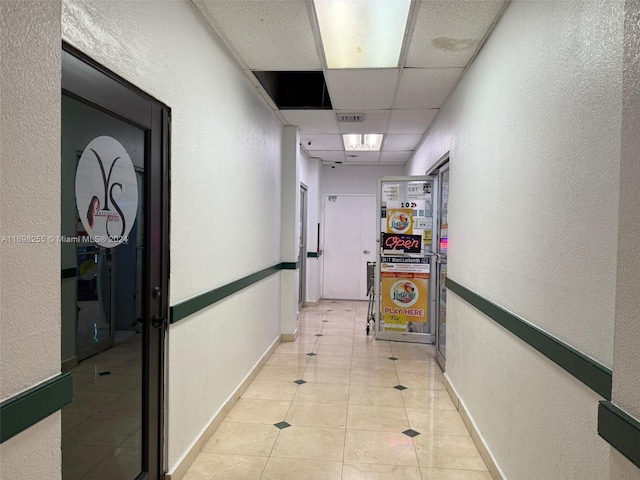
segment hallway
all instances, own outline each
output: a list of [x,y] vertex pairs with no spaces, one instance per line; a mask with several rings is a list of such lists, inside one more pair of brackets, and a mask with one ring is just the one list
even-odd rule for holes
[[433,346],[379,341],[365,334],[366,302],[323,300],[317,307],[305,308],[300,314],[300,334],[294,343],[281,343],[205,446],[185,476],[184,480],[374,480],[491,480],[490,475],[442,382],[443,375],[433,356]]

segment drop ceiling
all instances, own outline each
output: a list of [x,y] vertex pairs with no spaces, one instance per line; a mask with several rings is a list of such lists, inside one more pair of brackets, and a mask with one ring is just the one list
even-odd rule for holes
[[[267,102],[285,124],[299,126],[301,146],[310,157],[319,159],[324,164],[367,165],[388,164],[402,165],[409,159],[450,93],[454,89],[493,28],[510,0],[416,0],[412,2],[398,68],[370,69],[327,69],[312,0],[191,0],[219,36]],[[284,72],[310,72],[304,76],[323,76],[330,99],[322,98],[317,105],[303,103],[297,108],[295,104],[278,105],[263,84],[266,78],[301,78]],[[385,136],[381,152],[345,152],[341,135],[345,133],[381,133]],[[337,122],[339,113],[364,113],[364,122]],[[393,0],[365,0],[371,2]]]

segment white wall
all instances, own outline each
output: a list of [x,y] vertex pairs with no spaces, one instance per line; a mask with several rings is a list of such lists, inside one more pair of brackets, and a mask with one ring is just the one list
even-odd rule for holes
[[[407,174],[422,174],[447,151],[451,152],[449,223],[449,277],[520,316],[608,366],[612,365],[615,287],[622,78],[622,1],[512,1],[483,49],[428,131],[425,141],[406,168]],[[596,415],[598,396],[556,366],[450,293],[448,308],[447,373],[508,479],[608,479],[609,459],[606,443],[597,436]]]
[[[171,305],[281,262],[281,124],[259,96],[194,7],[186,1],[161,2],[64,0],[63,5],[63,38],[87,54],[168,105],[172,113],[171,152],[171,253],[170,299]],[[278,274],[171,326],[168,337],[168,466],[170,472],[225,401],[280,333],[280,279]]]
[[[635,418],[640,420],[640,357],[638,347],[640,343],[640,329],[637,322],[640,317],[640,227],[640,192],[638,188],[640,181],[640,58],[638,54],[638,40],[640,36],[640,0],[627,0],[625,24],[623,94],[622,139],[620,177],[620,201],[618,235],[617,284],[616,297],[616,313],[613,362],[613,383],[612,402]],[[611,480],[640,480],[640,470],[611,447]]]
[[361,195],[365,194],[376,195],[377,189],[377,178],[385,176],[399,176],[404,175],[404,168],[402,165],[360,166],[353,166],[339,165],[334,168],[327,166],[321,166],[322,186],[322,194],[357,194]]
[[[0,5],[0,101],[2,116],[0,135],[0,236],[58,236],[60,231],[60,5],[56,2],[33,2],[3,1]],[[52,241],[46,243],[18,244],[8,240],[0,244],[0,403],[58,374],[60,369],[60,245]],[[60,413],[56,413],[0,445],[0,479],[57,479],[61,477]]]
[[[307,194],[307,252],[318,252],[318,227],[320,216],[321,200],[320,179],[320,171],[321,165],[318,160],[310,159],[308,155],[303,151],[301,151],[300,174],[300,181],[308,187]],[[321,294],[320,286],[321,274],[321,258],[306,258],[306,265],[307,269],[306,276],[306,302],[317,302]]]

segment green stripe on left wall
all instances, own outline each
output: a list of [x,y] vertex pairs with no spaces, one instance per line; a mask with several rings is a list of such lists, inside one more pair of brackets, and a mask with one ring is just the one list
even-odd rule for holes
[[280,263],[244,277],[225,285],[201,294],[193,298],[170,307],[170,323],[173,324],[193,314],[200,310],[212,305],[225,298],[249,286],[282,270],[295,270],[299,268],[299,262],[282,262]]
[[73,380],[70,372],[64,372],[59,375],[35,386],[26,391],[6,400],[0,404],[0,444],[4,442],[37,423],[59,410],[64,406],[72,401],[73,395]]

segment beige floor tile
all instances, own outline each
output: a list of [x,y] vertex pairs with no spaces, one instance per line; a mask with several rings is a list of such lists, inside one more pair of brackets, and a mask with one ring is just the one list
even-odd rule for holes
[[113,359],[108,362],[101,359],[99,355],[88,359],[81,362],[78,366],[74,367],[71,371],[73,374],[78,373],[97,375],[102,372],[109,371],[114,374],[115,368],[131,360],[117,359]]
[[404,408],[404,401],[401,392],[391,387],[378,387],[359,385],[351,385],[349,395],[349,405],[375,406],[388,407]]
[[347,369],[327,368],[309,364],[307,367],[302,378],[306,381],[312,383],[349,384],[350,380],[351,370]]
[[142,425],[139,417],[92,416],[82,423],[66,432],[62,439],[63,444],[105,446],[117,447]]
[[422,480],[419,468],[411,466],[389,465],[363,464],[345,464],[343,468],[342,480]]
[[316,343],[320,337],[317,337],[315,333],[308,332],[307,334],[306,330],[304,333],[301,332],[296,339],[295,342],[296,343],[304,345],[312,345]]
[[270,458],[266,466],[261,480],[341,480],[341,472],[342,466],[341,462],[336,462],[282,458]]
[[254,380],[249,386],[242,396],[242,398],[268,400],[276,400],[291,401],[294,397],[298,388],[298,385],[291,381],[287,382],[278,382]]
[[347,406],[343,405],[324,403],[293,402],[288,412],[285,421],[294,426],[299,426],[329,428],[345,428],[347,416]]
[[352,364],[351,356],[331,355],[323,354],[319,354],[312,357],[307,365],[315,365],[319,367],[328,368],[339,368],[344,369],[351,368]]
[[326,344],[322,345],[315,345],[313,352],[317,354],[329,355],[346,356],[351,356],[352,354],[353,347],[349,345],[329,345]]
[[125,479],[132,479],[137,477],[142,471],[141,449],[117,448],[110,453],[83,478],[83,480],[102,480]]
[[469,436],[468,431],[461,418],[457,410],[434,410],[414,409],[406,408],[407,414],[411,428],[423,434],[433,434]]
[[274,445],[279,432],[278,428],[272,425],[260,424],[241,424],[223,421],[218,427],[210,440],[202,448],[202,452],[244,455],[269,456]]
[[493,480],[489,472],[476,471],[470,470],[433,469],[429,468],[421,468],[422,476],[423,480]]
[[63,445],[62,450],[63,462],[62,466],[64,480],[79,480],[105,458],[115,448],[111,447],[107,447],[80,445]]
[[287,382],[287,381],[292,382],[301,378],[305,370],[305,366],[274,366],[266,365],[257,373],[255,380],[264,381]]
[[306,366],[310,358],[310,357],[305,354],[279,354],[275,353],[267,360],[266,365],[273,366]]
[[88,418],[88,415],[83,414],[79,414],[67,413],[63,411],[62,414],[62,425],[61,429],[62,435],[68,431],[79,424],[83,421]]
[[110,370],[112,374],[125,375],[136,375],[140,376],[142,372],[142,358],[135,358],[125,362]]
[[333,429],[310,427],[305,427],[291,426],[280,431],[271,455],[272,457],[293,458],[334,461],[342,461],[344,449],[345,429]]
[[353,368],[351,371],[351,384],[356,385],[362,385],[384,387],[393,387],[400,384],[398,376],[395,371],[388,371],[365,369],[359,369]]
[[282,342],[276,349],[274,353],[283,354],[302,354],[309,353],[310,349],[307,345],[291,342]]
[[349,336],[341,336],[338,334],[326,334],[319,338],[318,342],[318,346],[329,345],[349,345],[349,346],[353,345],[353,337]]
[[411,372],[398,372],[398,377],[402,385],[412,388],[437,390],[444,390],[443,378],[444,378],[442,374],[434,373],[426,373],[422,375],[417,375]]
[[85,373],[73,371],[72,375],[73,381],[73,391],[80,390],[82,386],[86,385],[88,383],[93,381],[96,376],[92,373]]
[[253,399],[241,398],[228,414],[225,420],[230,422],[245,423],[274,424],[283,421],[291,403],[287,401]]
[[405,361],[430,361],[433,357],[433,355],[426,351],[416,350],[400,350],[396,348],[392,348],[392,351],[395,356]]
[[307,383],[299,386],[293,400],[295,402],[309,402],[316,403],[339,404],[345,405],[348,403],[349,395],[349,385],[335,384],[311,383]]
[[63,413],[88,414],[92,414],[122,395],[122,393],[96,392],[76,391],[74,394],[72,403],[67,405],[62,409]]
[[421,375],[427,373],[440,373],[440,369],[435,363],[425,360],[406,360],[399,357],[400,359],[395,361],[396,370],[399,372],[406,372],[417,373]]
[[471,438],[466,436],[430,435],[426,434],[414,437],[416,451],[419,463],[421,467],[431,467],[448,469],[471,470],[482,470],[486,472],[487,468]]
[[418,466],[413,440],[407,436],[401,433],[389,432],[373,432],[367,431],[347,430],[346,437],[344,459],[344,464],[351,463],[397,465]]
[[388,358],[388,357],[392,356],[392,351],[387,347],[381,346],[377,346],[373,345],[361,346],[354,346],[352,352],[353,355],[357,357],[363,357],[367,358],[372,357]]
[[381,370],[392,371],[396,373],[395,362],[386,357],[361,357],[354,355],[352,359],[352,368],[360,369]]
[[353,405],[349,404],[348,408],[347,425],[347,429],[352,430],[377,431],[398,432],[402,432],[410,428],[406,413],[405,408],[384,407]]
[[218,454],[202,452],[196,459],[183,478],[183,480],[259,480],[269,457]]
[[133,394],[125,393],[100,409],[94,415],[130,416],[137,417],[141,416],[142,406],[142,396],[139,394]]
[[430,411],[434,409],[441,410],[456,410],[455,406],[448,393],[446,390],[432,390],[416,388],[410,388],[402,391],[406,408],[419,409],[427,411]]

